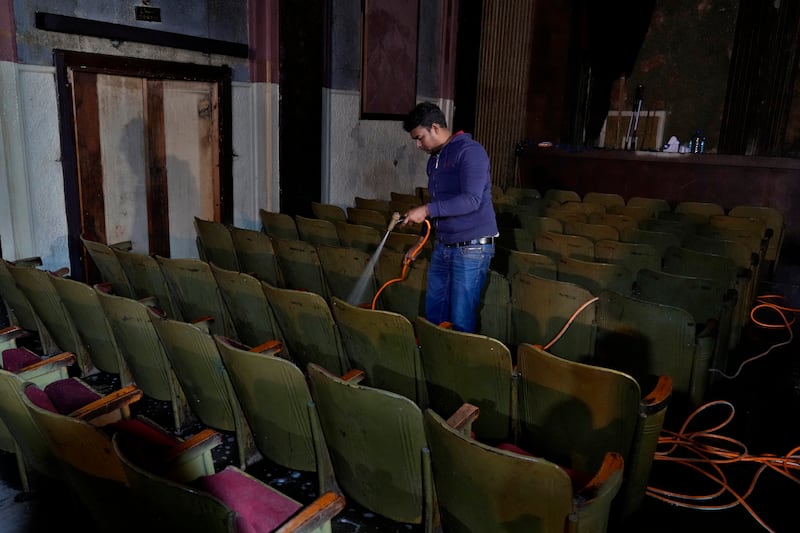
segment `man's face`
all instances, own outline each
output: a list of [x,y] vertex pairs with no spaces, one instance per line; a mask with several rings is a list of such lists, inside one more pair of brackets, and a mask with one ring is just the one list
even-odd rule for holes
[[410,131],[410,136],[415,142],[416,148],[424,151],[430,154],[437,151],[440,147],[442,143],[439,139],[439,135],[440,130],[437,124],[434,123],[429,129],[423,126],[419,126]]

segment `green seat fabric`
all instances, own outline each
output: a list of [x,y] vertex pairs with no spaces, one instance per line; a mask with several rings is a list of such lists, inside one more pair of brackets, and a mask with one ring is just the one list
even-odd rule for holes
[[593,241],[584,236],[572,235],[550,232],[542,232],[535,237],[535,251],[542,254],[549,255],[555,259],[564,256],[593,261],[595,257],[595,247]]
[[209,317],[213,319],[210,325],[212,333],[225,335],[235,338],[236,334],[235,329],[221,296],[220,291],[210,265],[202,260],[191,258],[170,258],[155,256],[161,269],[172,299],[175,304],[180,319],[191,322]]
[[709,377],[709,370],[713,354],[713,336],[698,336],[694,317],[685,309],[640,299],[604,290],[599,297],[597,316],[597,336],[594,363],[626,372],[639,381],[645,381],[656,375],[670,376],[673,382],[674,400],[683,409],[700,405],[704,399]]
[[12,263],[0,258],[0,293],[10,325],[19,327],[37,336],[44,355],[54,354],[60,351],[54,339],[34,309],[25,293],[18,286],[9,267],[26,268],[36,268],[36,266],[26,266],[21,263]]
[[511,299],[509,278],[491,268],[487,273],[486,284],[480,302],[477,332],[505,343],[510,343],[510,305]]
[[341,246],[353,248],[372,254],[376,251],[381,242],[382,238],[381,234],[378,229],[372,226],[350,222],[336,221],[337,233]]
[[422,366],[415,330],[411,322],[401,314],[378,309],[374,310],[353,305],[333,296],[331,304],[332,313],[340,334],[351,367],[365,372],[364,384],[393,392],[405,396],[421,406],[425,406],[427,402]]
[[[556,337],[572,316],[581,306],[594,298],[590,291],[577,285],[561,281],[545,279],[529,274],[516,274],[511,281],[511,330],[512,346],[524,343],[546,345],[554,341]],[[551,352],[570,360],[581,361],[591,357],[594,352],[596,321],[596,304],[591,304],[578,315],[563,335],[550,348]]]
[[169,403],[172,414],[173,428],[177,431],[183,431],[191,422],[195,421],[185,395],[168,358],[160,338],[151,320],[149,306],[140,301],[107,293],[96,285],[97,297],[102,307],[112,331],[117,345],[135,384],[146,396]]
[[425,380],[427,387],[430,408],[443,416],[456,411],[464,402],[480,407],[481,415],[473,426],[477,439],[488,442],[514,441],[514,430],[512,422],[516,420],[516,385],[510,351],[504,344],[496,339],[476,334],[460,332],[435,325],[423,317],[417,317],[415,324],[419,340]]
[[199,257],[204,261],[212,263],[222,268],[238,271],[240,268],[236,253],[236,249],[228,226],[220,222],[202,219],[195,216],[193,222],[198,244],[199,242]]
[[66,311],[70,316],[82,345],[86,350],[93,365],[99,370],[120,376],[120,386],[126,386],[133,383],[130,371],[118,346],[109,322],[95,290],[92,286],[82,282],[67,278],[52,276],[49,281],[55,289]]
[[325,281],[324,275],[316,247],[309,243],[298,239],[293,240],[273,238],[272,242],[285,287],[290,289],[314,292],[326,299],[329,298],[329,289]]
[[338,484],[346,495],[371,511],[395,521],[423,525],[424,532],[432,532],[438,523],[438,517],[428,448],[421,410],[414,402],[403,396],[390,392],[345,381],[315,364],[308,364],[308,373],[326,441],[329,448]]
[[337,205],[312,201],[311,206],[312,212],[317,218],[333,222],[342,221],[346,221],[347,219],[346,211],[341,207]]
[[162,317],[151,310],[150,316],[172,367],[184,393],[194,416],[204,425],[212,429],[234,433],[238,464],[242,469],[262,458],[253,441],[252,433],[243,414],[241,406],[214,339],[210,333],[194,324]]
[[619,453],[624,459],[623,487],[615,503],[615,520],[619,522],[640,508],[645,492],[658,438],[671,397],[670,379],[666,378],[657,382],[657,386],[644,397],[639,382],[628,374],[603,367],[566,360],[529,344],[522,344],[518,347],[520,444],[524,449],[528,446],[538,454],[562,465],[585,472],[596,472],[609,452]]
[[371,303],[377,290],[374,274],[374,262],[371,262],[371,257],[367,252],[355,248],[319,245],[317,251],[320,262],[331,297],[336,297],[348,301],[352,298],[354,304],[367,304]]
[[569,221],[564,226],[564,233],[570,235],[576,235],[586,237],[594,242],[601,240],[620,240],[620,231],[615,227],[609,225],[585,222]]
[[384,249],[378,258],[375,270],[376,281],[379,289],[392,280],[401,280],[386,285],[380,293],[380,303],[383,309],[399,313],[412,322],[419,315],[425,315],[425,299],[427,287],[427,270],[429,262],[423,257],[419,257],[408,266],[405,279],[402,278],[404,254]]
[[[693,316],[698,329],[698,335],[705,339],[704,343],[711,342],[713,347],[712,367],[725,372],[727,366],[729,341],[733,322],[733,315],[736,304],[736,293],[726,282],[716,279],[687,276],[643,269],[639,271],[636,280],[636,296],[642,299],[685,309]],[[704,338],[711,337],[710,341]]]
[[87,376],[98,371],[89,351],[81,339],[73,320],[63,303],[51,280],[56,275],[37,268],[9,266],[9,270],[21,291],[25,294],[33,309],[52,337],[60,351],[68,351],[75,354],[79,370],[81,376]]
[[300,239],[313,245],[318,245],[339,246],[339,240],[335,224],[331,221],[317,218],[305,217],[300,215],[296,215],[295,220]]
[[126,275],[130,282],[136,299],[155,298],[157,307],[165,313],[167,317],[179,319],[180,315],[158,262],[153,256],[139,253],[114,250]]
[[264,457],[287,468],[318,473],[318,490],[322,492],[337,489],[326,445],[315,406],[304,374],[295,364],[279,356],[280,346],[273,346],[262,352],[217,335],[215,340],[246,418],[252,431],[255,445]]
[[294,217],[288,214],[284,213],[269,211],[262,208],[259,211],[259,217],[262,224],[263,231],[272,238],[276,238],[292,240],[299,240],[300,238]]
[[130,297],[134,297],[134,292],[117,257],[114,252],[113,247],[107,244],[89,239],[81,235],[81,241],[98,270],[103,281],[107,282],[111,284],[115,293],[123,296]]
[[312,362],[340,375],[349,370],[349,365],[343,344],[329,305],[323,297],[313,292],[278,288],[262,282],[262,286],[280,329],[292,360],[301,368]]
[[614,453],[614,466],[592,496],[584,500],[574,495],[570,478],[561,467],[545,459],[503,450],[477,441],[450,427],[444,419],[429,408],[425,413],[425,423],[431,450],[433,472],[444,531],[469,533],[479,531],[561,533],[566,531],[603,533],[607,531],[612,501],[619,491],[622,478],[623,460]]
[[257,278],[277,286],[283,286],[283,282],[275,253],[269,236],[262,232],[245,228],[231,227],[230,232],[237,254],[240,270]]
[[597,295],[603,290],[607,289],[626,294],[631,292],[635,278],[633,273],[625,265],[617,263],[608,263],[596,261],[588,261],[567,257],[561,257],[557,264],[557,280],[575,284],[588,289],[593,295]]
[[602,240],[595,243],[595,259],[602,262],[622,264],[635,274],[639,269],[646,268],[654,270],[660,270],[662,261],[661,256],[656,248],[651,245],[638,243],[607,240]]
[[256,346],[273,339],[283,341],[283,335],[278,324],[260,281],[252,275],[242,272],[236,272],[223,269],[211,265],[212,272],[217,282],[222,298],[232,322],[237,335],[237,340],[249,346]]
[[535,275],[539,277],[550,279],[557,279],[558,273],[558,269],[556,261],[553,256],[540,253],[530,252],[525,252],[517,250],[511,250],[509,254],[508,263],[508,270],[506,275],[509,280],[518,272]]

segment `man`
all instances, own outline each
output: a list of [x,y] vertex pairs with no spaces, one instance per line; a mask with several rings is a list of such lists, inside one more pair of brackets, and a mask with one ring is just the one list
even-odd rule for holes
[[427,275],[426,318],[437,325],[448,321],[456,331],[477,332],[478,309],[491,259],[495,254],[494,241],[498,231],[491,195],[490,163],[485,149],[468,134],[461,131],[453,133],[449,130],[443,113],[439,107],[431,103],[424,102],[417,105],[406,117],[403,126],[420,149],[431,154],[427,164],[428,188],[431,198],[429,203],[411,209],[405,214],[404,225],[423,222],[427,218],[431,219],[436,240]]

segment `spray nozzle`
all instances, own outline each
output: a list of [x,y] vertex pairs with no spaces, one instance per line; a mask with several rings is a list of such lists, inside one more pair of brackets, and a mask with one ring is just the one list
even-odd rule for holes
[[406,219],[405,215],[400,215],[399,212],[394,212],[391,217],[388,227],[387,231],[391,232],[397,224],[401,223]]

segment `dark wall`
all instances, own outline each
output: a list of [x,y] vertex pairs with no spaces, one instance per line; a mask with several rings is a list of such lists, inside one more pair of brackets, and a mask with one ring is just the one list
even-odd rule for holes
[[280,210],[292,215],[311,216],[311,201],[320,201],[321,193],[322,92],[323,82],[325,19],[326,14],[323,0],[300,2],[293,0],[280,0],[279,7],[280,45],[280,102],[279,106]]

